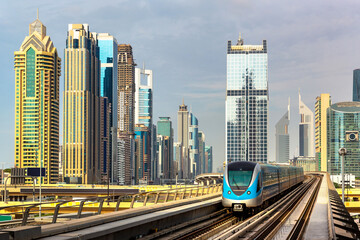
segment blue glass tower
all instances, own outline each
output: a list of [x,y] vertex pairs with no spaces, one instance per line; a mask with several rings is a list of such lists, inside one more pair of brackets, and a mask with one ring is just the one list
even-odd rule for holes
[[267,70],[268,66],[267,49],[266,39],[262,45],[243,45],[243,39],[239,38],[237,44],[233,45],[228,40],[227,57],[227,82],[226,105],[226,161],[244,161],[267,162],[268,148],[268,143],[267,139],[268,131],[268,75]]
[[198,127],[198,120],[195,116],[194,114],[190,113],[189,118],[189,124],[190,122],[189,131],[189,145],[190,155],[189,153],[190,159],[190,172],[192,176],[193,177],[201,173],[198,171],[202,168],[200,168],[199,157],[199,152]]
[[[115,181],[113,171],[114,171],[113,166],[116,161],[116,153],[117,145],[116,141],[117,137],[117,106],[118,100],[117,95],[117,85],[118,79],[117,62],[118,46],[117,41],[114,37],[107,33],[98,33],[99,58],[101,63],[100,68],[100,75],[99,94],[101,98],[106,98],[104,102],[107,103],[102,106],[103,112],[101,122],[103,126],[101,126],[105,134],[103,134],[102,139],[108,144],[103,144],[102,152],[108,152],[109,156],[101,161],[101,167],[103,174],[106,174],[108,169],[112,182]],[[108,161],[112,161],[111,162],[108,167]],[[105,118],[109,115],[109,119]]]

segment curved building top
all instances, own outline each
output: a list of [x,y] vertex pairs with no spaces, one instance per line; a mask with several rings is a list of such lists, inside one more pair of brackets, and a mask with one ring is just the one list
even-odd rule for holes
[[356,113],[360,113],[360,102],[341,102],[333,104],[330,107],[332,110],[341,112]]

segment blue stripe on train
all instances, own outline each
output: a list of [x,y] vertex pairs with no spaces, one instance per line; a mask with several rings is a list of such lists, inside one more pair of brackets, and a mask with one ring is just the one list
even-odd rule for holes
[[[255,198],[261,193],[261,189],[257,192],[256,193],[257,187],[257,185],[259,177],[260,171],[252,185],[240,196],[235,195],[232,191],[230,187],[227,183],[228,182],[224,181],[223,186],[223,197],[227,199],[234,200],[247,200]],[[252,192],[250,193],[252,194],[247,194],[248,191]],[[228,191],[231,191],[231,194],[228,194]]]

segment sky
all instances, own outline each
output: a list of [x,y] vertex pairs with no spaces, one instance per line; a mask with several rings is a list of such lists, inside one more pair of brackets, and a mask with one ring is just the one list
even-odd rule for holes
[[[15,96],[14,59],[14,51],[18,51],[29,30],[29,24],[36,19],[37,8],[39,8],[39,18],[47,28],[47,32],[63,60],[68,23],[88,23],[92,32],[109,33],[117,38],[118,43],[132,44],[135,60],[140,68],[145,63],[146,68],[153,70],[154,108],[154,123],[161,116],[171,116],[175,133],[177,124],[177,111],[183,100],[199,120],[199,129],[205,133],[207,145],[213,146],[214,162],[214,170],[222,165],[225,158],[225,104],[226,82],[226,55],[227,41],[231,40],[235,44],[240,32],[245,44],[261,45],[263,39],[267,40],[268,48],[269,116],[269,160],[275,160],[275,124],[287,110],[288,97],[291,99],[290,144],[290,158],[298,154],[298,125],[300,118],[298,112],[298,91],[300,90],[303,102],[314,111],[316,97],[323,93],[330,93],[333,103],[352,100],[352,70],[360,67],[359,1],[311,0],[296,1],[280,0],[170,0],[121,0],[37,1],[19,0],[15,1],[4,1],[0,10],[0,26],[2,31],[0,39],[0,71],[1,77],[0,98],[0,163],[8,167],[13,166],[14,158],[14,100]],[[61,92],[64,87],[64,79],[61,75]],[[63,107],[61,94],[61,116]]]

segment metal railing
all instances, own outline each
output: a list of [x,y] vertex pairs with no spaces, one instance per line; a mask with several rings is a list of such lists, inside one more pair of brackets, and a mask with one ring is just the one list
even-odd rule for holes
[[[103,197],[93,197],[84,199],[46,202],[16,205],[0,207],[0,210],[5,210],[10,213],[2,214],[3,215],[7,215],[22,214],[22,225],[26,225],[30,216],[38,214],[40,206],[41,206],[42,211],[52,211],[54,212],[45,218],[53,217],[51,223],[56,223],[62,210],[77,208],[77,214],[71,217],[81,218],[84,208],[91,205],[92,208],[97,205],[97,210],[92,210],[91,212],[96,215],[101,214],[104,208],[104,203],[106,203],[110,209],[114,208],[113,212],[122,209],[129,209],[137,207],[163,203],[185,199],[187,199],[220,192],[222,189],[222,184],[218,184],[214,185],[187,187],[155,191],[126,195],[114,195]],[[18,211],[13,211],[10,209],[18,209],[22,209]],[[122,203],[124,206],[120,207]]]

